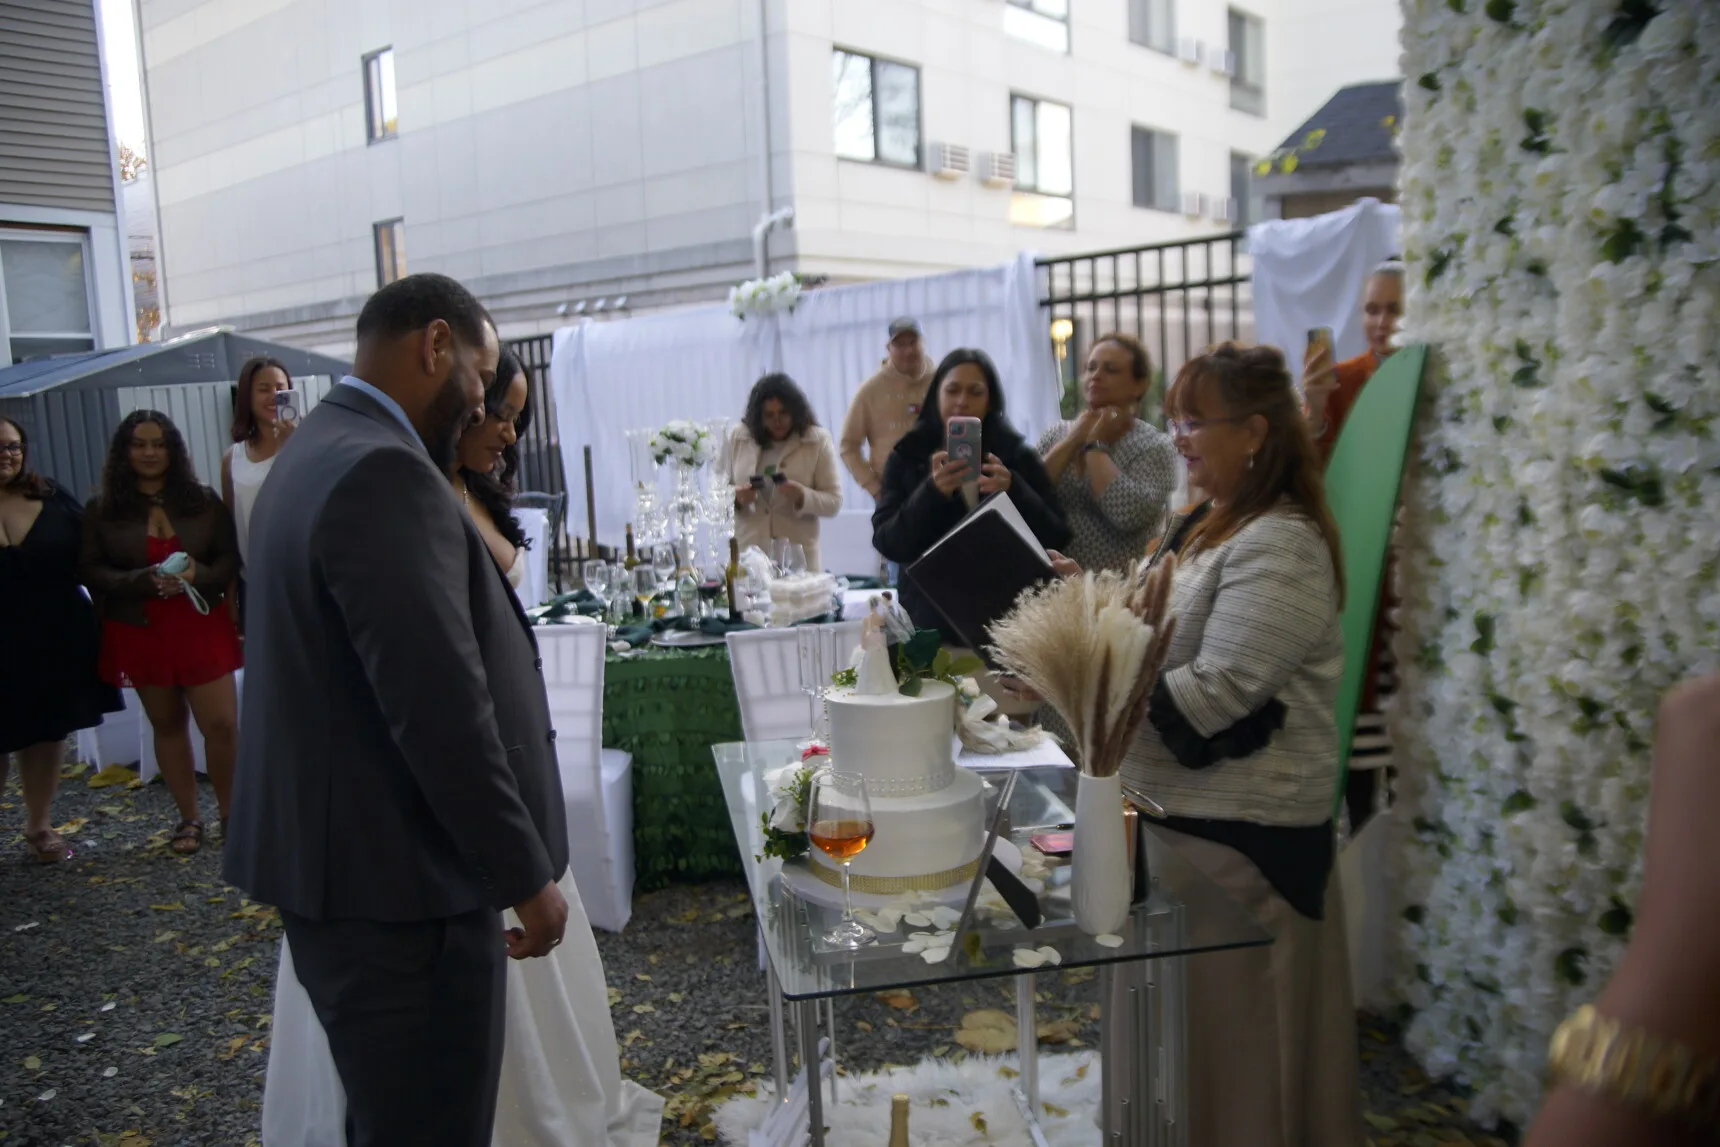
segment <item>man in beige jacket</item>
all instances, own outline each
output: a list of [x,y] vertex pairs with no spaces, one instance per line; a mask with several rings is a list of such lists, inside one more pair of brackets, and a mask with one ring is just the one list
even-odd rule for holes
[[904,316],[889,323],[888,356],[877,373],[861,385],[845,417],[840,434],[840,456],[857,483],[875,498],[880,490],[886,460],[898,441],[914,423],[934,372],[934,365],[923,351],[921,329],[916,319]]

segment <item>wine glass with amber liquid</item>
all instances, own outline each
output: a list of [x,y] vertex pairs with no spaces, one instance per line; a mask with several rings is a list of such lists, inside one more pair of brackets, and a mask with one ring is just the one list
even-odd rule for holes
[[874,836],[874,825],[865,779],[858,774],[823,770],[813,776],[807,815],[808,836],[814,846],[840,865],[844,898],[843,921],[824,937],[825,942],[840,948],[857,948],[875,940],[875,931],[855,919],[850,892],[850,866],[852,859],[865,849]]

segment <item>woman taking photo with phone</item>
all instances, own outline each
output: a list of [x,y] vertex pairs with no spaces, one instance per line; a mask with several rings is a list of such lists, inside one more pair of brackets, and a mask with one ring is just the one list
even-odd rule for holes
[[[996,367],[983,351],[965,348],[952,351],[938,365],[915,423],[894,448],[885,465],[882,485],[873,519],[873,547],[887,559],[905,566],[914,563],[965,516],[969,508],[962,487],[971,485],[980,498],[1006,492],[1040,543],[1050,550],[1066,545],[1070,533],[1048,476],[1036,452],[1009,423]],[[951,419],[978,419],[982,463],[975,475],[962,460],[950,458],[946,443]],[[905,575],[899,589],[901,603],[917,626],[945,631],[946,644],[958,640],[946,630],[942,616]],[[974,578],[986,577],[986,570],[975,569]]]
[[[271,357],[261,356],[248,360],[241,369],[236,389],[231,435],[232,446],[223,457],[221,475],[222,499],[233,516],[241,565],[246,558],[251,509],[276,456],[295,426],[283,418],[276,396],[289,392],[292,383],[284,365]],[[242,569],[231,604],[234,619],[242,628],[244,582]]]
[[10,757],[17,756],[26,813],[24,840],[31,858],[40,863],[54,863],[71,855],[65,840],[53,831],[51,809],[70,732],[102,724],[103,714],[124,708],[119,693],[98,677],[99,627],[78,580],[83,507],[62,488],[30,470],[27,437],[20,425],[0,416],[0,641],[5,645],[0,661],[0,791],[4,788]]
[[227,816],[237,732],[237,698],[233,673],[241,666],[240,641],[221,599],[237,573],[239,560],[232,515],[218,496],[197,481],[181,434],[162,413],[144,410],[126,416],[114,436],[104,470],[101,494],[86,506],[80,563],[82,581],[90,589],[102,618],[101,673],[112,684],[135,689],[152,728],[159,767],[180,814],[168,848],[181,855],[197,852],[204,840],[187,719],[187,708],[204,737],[207,765],[223,826]]
[[1163,518],[1178,477],[1178,457],[1169,437],[1136,415],[1151,383],[1151,360],[1145,348],[1132,335],[1113,333],[1097,338],[1089,352],[1083,386],[1086,408],[1078,418],[1051,426],[1040,439],[1039,450],[1065,512],[1072,535],[1067,546],[1068,555],[1087,569],[1130,570],[1141,559]]
[[762,376],[750,391],[743,422],[731,430],[728,445],[729,479],[734,488],[736,505],[735,534],[742,550],[753,545],[771,554],[773,542],[779,539],[802,546],[808,572],[823,572],[819,543],[819,518],[835,517],[841,506],[836,450],[828,432],[820,427],[803,392],[786,374],[775,373]]

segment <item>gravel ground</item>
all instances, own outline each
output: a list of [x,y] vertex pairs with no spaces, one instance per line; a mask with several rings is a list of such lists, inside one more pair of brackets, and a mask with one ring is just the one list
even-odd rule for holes
[[[88,771],[63,781],[56,817],[75,826],[76,857],[60,866],[37,867],[24,858],[17,784],[0,797],[0,1105],[0,1145],[256,1145],[280,925],[272,910],[248,903],[220,880],[218,844],[187,860],[169,855],[161,844],[176,817],[163,786],[90,788]],[[769,1023],[751,916],[740,882],[675,887],[639,898],[625,935],[599,934],[625,1073],[668,1097],[664,1142],[702,1143],[712,1104],[770,1072]],[[916,1061],[926,1054],[964,1055],[954,1033],[968,1011],[1012,1008],[1013,988],[1003,980],[838,1000],[839,1053],[848,1071]],[[1501,1145],[1464,1121],[1462,1094],[1427,1079],[1401,1049],[1394,1028],[1364,1017],[1361,1051],[1377,1147],[1456,1143]],[[1042,974],[1040,1020],[1066,1048],[1096,1043],[1096,988],[1090,968]]]

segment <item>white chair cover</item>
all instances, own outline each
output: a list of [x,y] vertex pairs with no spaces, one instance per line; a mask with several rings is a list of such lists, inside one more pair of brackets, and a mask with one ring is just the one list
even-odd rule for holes
[[121,712],[106,714],[98,727],[78,731],[76,735],[77,760],[97,769],[113,764],[129,765],[140,761],[141,728],[146,726],[135,690],[121,689],[125,707]]
[[799,739],[810,737],[812,726],[812,701],[803,690],[799,648],[802,632],[815,631],[827,644],[826,662],[838,667],[845,666],[858,644],[861,626],[859,619],[823,625],[765,629],[733,633],[726,637],[744,737],[749,741]]
[[515,592],[524,607],[530,608],[543,603],[549,596],[550,510],[538,508],[517,507],[512,511],[519,522],[528,544],[524,579]]
[[620,932],[630,918],[634,876],[630,754],[602,746],[602,695],[607,632],[602,624],[583,619],[575,624],[538,627],[537,633],[552,721],[557,732],[556,749],[564,795],[569,841],[569,865],[593,927]]

